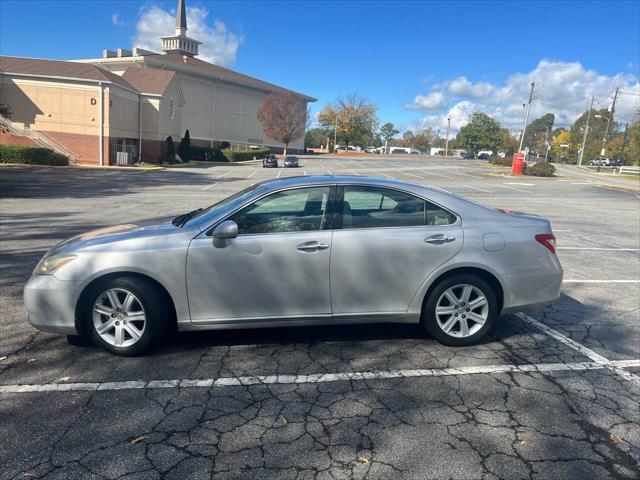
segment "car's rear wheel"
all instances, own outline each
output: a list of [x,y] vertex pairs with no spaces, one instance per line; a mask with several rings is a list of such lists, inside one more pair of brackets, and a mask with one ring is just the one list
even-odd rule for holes
[[131,356],[139,354],[158,342],[166,333],[169,322],[169,306],[165,295],[149,280],[133,277],[120,277],[96,284],[84,297],[82,308],[83,327],[95,343],[112,353],[124,356]]
[[450,346],[465,346],[475,344],[485,336],[491,329],[497,315],[498,306],[496,295],[492,287],[483,279],[474,275],[463,274],[450,277],[445,279],[434,287],[427,299],[423,311],[423,323],[428,333],[441,343]]

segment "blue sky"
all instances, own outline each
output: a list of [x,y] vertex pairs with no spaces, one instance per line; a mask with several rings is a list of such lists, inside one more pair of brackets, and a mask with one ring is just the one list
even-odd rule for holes
[[[320,99],[311,109],[317,110],[340,94],[357,91],[378,105],[380,121],[392,121],[402,128],[440,127],[449,115],[455,127],[464,123],[472,111],[486,110],[511,128],[516,128],[530,81],[537,81],[539,90],[532,114],[557,113],[560,123],[568,123],[584,109],[591,94],[597,96],[597,106],[607,106],[613,88],[622,87],[620,115],[629,115],[639,98],[638,67],[640,56],[640,1],[524,2],[236,2],[188,0],[191,36],[198,32],[214,45],[206,55],[236,70],[309,94]],[[156,35],[171,32],[157,31],[175,9],[177,1],[24,1],[0,0],[0,53],[7,55],[63,59],[99,57],[102,48],[127,48],[145,42],[153,48]]]

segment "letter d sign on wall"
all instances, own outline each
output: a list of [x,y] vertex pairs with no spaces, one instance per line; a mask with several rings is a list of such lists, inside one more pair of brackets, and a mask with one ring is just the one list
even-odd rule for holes
[[96,105],[97,104],[97,100],[95,98],[91,98],[90,100],[90,104],[92,105]]

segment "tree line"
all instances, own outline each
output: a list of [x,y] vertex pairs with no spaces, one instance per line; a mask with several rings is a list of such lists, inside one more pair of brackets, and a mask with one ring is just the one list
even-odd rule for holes
[[[318,115],[318,126],[307,130],[305,136],[305,148],[329,147],[331,152],[334,146],[334,137],[338,145],[368,146],[379,147],[383,145],[409,147],[424,151],[433,147],[444,148],[445,139],[431,128],[403,132],[402,136],[393,123],[387,122],[381,125],[377,116],[377,107],[369,100],[356,93],[351,93],[327,105]],[[547,155],[550,160],[576,163],[582,144],[585,125],[590,112],[584,112],[571,126],[564,128],[554,127],[555,115],[548,113],[528,123],[523,142],[523,149],[542,156]],[[519,136],[514,135],[495,119],[483,112],[474,112],[468,123],[449,139],[449,150],[460,149],[476,152],[486,149],[511,155],[519,148]],[[614,120],[609,127],[606,143],[606,157],[623,159],[628,163],[640,162],[640,107],[633,121],[623,126]],[[598,158],[607,126],[608,110],[591,110],[587,139],[584,148],[583,161]]]

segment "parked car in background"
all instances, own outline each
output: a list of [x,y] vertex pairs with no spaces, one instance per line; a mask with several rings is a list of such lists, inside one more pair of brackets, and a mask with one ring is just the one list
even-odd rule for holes
[[298,158],[295,156],[287,156],[284,161],[283,165],[285,168],[298,167],[300,166]]
[[474,152],[463,152],[461,155],[462,158],[465,159],[474,159],[476,156]]
[[623,166],[624,164],[623,160],[621,159],[610,159],[609,162],[610,166],[615,167]]
[[490,156],[490,154],[486,152],[482,152],[478,154],[477,158],[483,160],[488,160]]
[[277,168],[279,167],[276,155],[272,154],[268,154],[263,160],[263,168]]
[[559,298],[563,271],[555,252],[555,238],[548,220],[539,216],[490,208],[440,189],[396,180],[345,176],[311,176],[269,180],[249,187],[209,207],[169,218],[102,228],[73,237],[53,247],[41,259],[23,291],[29,322],[42,331],[71,335],[71,344],[83,337],[117,355],[136,355],[158,342],[173,328],[183,331],[377,322],[418,324],[444,345],[463,346],[477,343],[487,335],[499,315],[553,303]]

